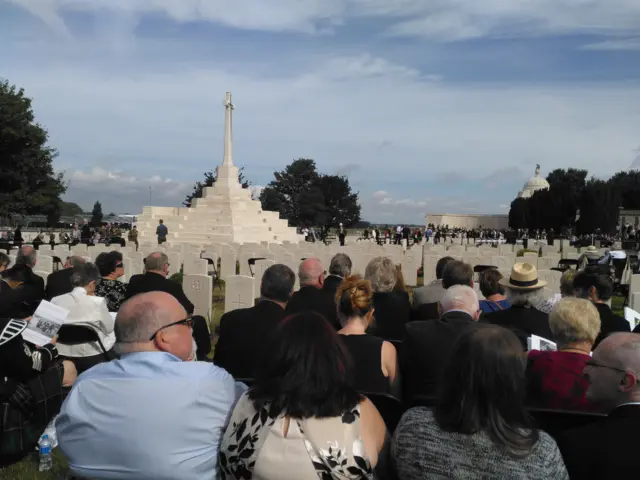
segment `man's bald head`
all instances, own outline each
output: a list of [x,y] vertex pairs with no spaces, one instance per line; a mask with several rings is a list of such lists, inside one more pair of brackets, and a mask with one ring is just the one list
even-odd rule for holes
[[615,366],[625,370],[628,370],[640,376],[640,334],[622,332],[612,334],[605,338],[598,346],[596,350],[600,358],[608,360],[612,362],[611,366]]
[[166,274],[168,270],[168,257],[165,253],[161,252],[153,252],[146,257],[145,262],[145,270],[149,272],[150,271]]
[[585,396],[591,401],[599,404],[606,410],[610,410],[622,404],[633,402],[640,402],[640,384],[637,380],[640,376],[640,335],[632,333],[614,333],[603,340],[594,351],[592,359],[588,361],[583,373],[590,384]]
[[325,272],[321,262],[318,258],[312,257],[311,258],[307,258],[299,265],[299,278],[301,286],[313,286],[319,288],[323,286]]
[[25,265],[31,268],[34,268],[37,262],[37,252],[33,246],[22,246],[18,252],[15,263],[17,265]]
[[[128,344],[145,344],[150,342],[150,337],[160,329],[171,323],[186,318],[186,311],[173,296],[164,292],[155,291],[136,295],[124,303],[119,310],[116,317],[114,330],[117,344],[124,345],[127,351],[138,351],[125,346]],[[140,350],[148,350],[146,347]]]

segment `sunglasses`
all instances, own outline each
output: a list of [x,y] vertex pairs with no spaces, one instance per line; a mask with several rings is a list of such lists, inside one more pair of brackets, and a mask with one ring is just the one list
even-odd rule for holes
[[174,322],[173,322],[162,327],[155,332],[149,339],[149,341],[153,341],[156,337],[159,332],[167,328],[178,325],[184,325],[190,328],[194,327],[193,326],[193,321],[192,317],[188,317],[184,319]]
[[122,263],[118,263],[117,265],[116,263],[116,268],[124,268],[124,264]]

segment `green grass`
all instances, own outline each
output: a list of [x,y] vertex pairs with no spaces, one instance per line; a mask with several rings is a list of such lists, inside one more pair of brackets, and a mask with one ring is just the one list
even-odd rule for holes
[[67,477],[68,469],[67,462],[60,450],[56,449],[53,456],[53,469],[47,472],[38,472],[38,456],[35,452],[20,462],[6,469],[0,471],[0,478],[8,480],[63,480]]

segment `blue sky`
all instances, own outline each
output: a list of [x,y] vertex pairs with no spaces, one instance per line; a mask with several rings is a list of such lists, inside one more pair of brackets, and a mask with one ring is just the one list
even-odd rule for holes
[[107,211],[138,213],[148,203],[150,186],[154,205],[178,205],[203,173],[221,163],[225,91],[232,91],[236,107],[234,121],[234,160],[254,185],[267,185],[273,174],[297,157],[315,158],[320,172],[346,174],[360,195],[365,219],[380,222],[422,222],[426,213],[506,213],[510,202],[540,162],[544,174],[555,168],[580,167],[601,178],[640,163],[640,8],[639,0],[541,0],[525,2],[486,0],[11,0],[0,2],[0,76],[24,88],[33,99],[37,119],[50,131],[50,143],[60,151],[54,167],[65,172],[69,187],[66,198],[88,209],[99,199]]

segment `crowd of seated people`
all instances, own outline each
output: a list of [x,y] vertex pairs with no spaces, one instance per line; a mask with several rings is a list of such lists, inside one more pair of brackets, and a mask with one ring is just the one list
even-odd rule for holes
[[[623,478],[614,447],[628,453],[622,465],[638,469],[631,450],[620,438],[631,439],[640,410],[640,335],[602,329],[609,312],[597,306],[610,296],[605,279],[580,275],[567,281],[562,300],[554,302],[549,314],[538,307],[548,300],[534,265],[516,263],[507,279],[491,268],[480,274],[480,286],[499,307],[483,310],[475,290],[471,265],[450,258],[438,263],[437,280],[422,291],[423,303],[413,308],[399,268],[387,257],[372,258],[361,277],[351,274],[352,262],[343,252],[332,259],[328,276],[318,258],[307,258],[299,265],[300,291],[294,292],[295,274],[288,266],[276,264],[266,270],[260,283],[260,298],[255,306],[223,314],[213,362],[194,354],[193,340],[198,341],[193,306],[167,277],[169,265],[165,255],[157,251],[146,259],[146,273],[132,278],[112,326],[114,360],[84,367],[76,358],[49,345],[40,350],[17,343],[32,366],[19,374],[7,371],[0,397],[4,409],[16,405],[10,389],[40,399],[53,396],[43,413],[35,400],[13,420],[41,431],[60,409],[56,425],[60,446],[74,474],[83,478],[286,479],[325,478],[397,478],[401,480],[428,478]],[[71,291],[56,299],[79,296],[86,310],[100,277],[118,276],[118,260],[114,255],[100,272],[89,262],[72,268]],[[585,428],[579,443],[571,430],[544,432],[529,414],[537,409],[580,412],[595,423]],[[24,262],[0,284],[0,295],[20,288],[30,272]],[[527,351],[531,334],[556,342],[557,351]],[[613,438],[608,454],[598,456],[593,443],[600,436]],[[36,392],[39,376],[58,374],[48,392]],[[590,452],[590,469],[583,468],[582,452]],[[24,455],[24,445],[6,455]],[[37,362],[46,351],[51,363]],[[29,439],[31,451],[37,439],[35,432]],[[96,329],[109,336],[94,319]]]

